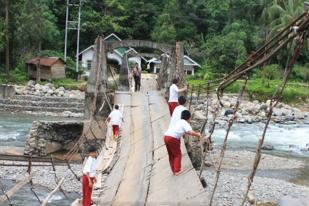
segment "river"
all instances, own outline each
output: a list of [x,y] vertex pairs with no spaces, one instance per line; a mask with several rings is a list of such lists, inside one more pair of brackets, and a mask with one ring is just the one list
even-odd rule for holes
[[[270,144],[274,146],[274,150],[266,152],[277,155],[294,158],[299,158],[299,157],[308,161],[309,157],[309,151],[301,151],[309,142],[309,123],[287,124],[277,124],[271,123],[267,132],[265,140],[265,144]],[[39,117],[17,114],[19,115],[14,115],[6,113],[0,113],[0,143],[1,147],[16,147],[22,150],[26,135],[31,127],[33,120],[62,120],[65,118],[53,117]],[[228,148],[233,149],[245,149],[253,151],[255,150],[258,140],[261,136],[264,124],[262,123],[256,123],[252,124],[234,124],[229,135]],[[39,205],[39,204],[33,195],[32,195],[28,185],[21,190],[17,195],[12,198],[12,202],[16,205],[26,206]],[[50,205],[57,206],[68,205],[79,194],[71,193],[68,200],[59,192],[51,202]],[[213,134],[213,138],[217,147],[221,145],[225,135],[226,128],[218,127]],[[43,199],[49,191],[43,187],[35,187],[36,191],[40,190],[39,196]],[[6,188],[10,188],[13,183],[12,181],[5,180]],[[307,178],[308,172],[306,168],[305,178]]]
[[[39,206],[41,205],[33,194],[31,190],[29,189],[31,188],[30,184],[28,184],[20,189],[11,199],[11,203],[15,206]],[[80,196],[76,193],[66,193],[67,199],[62,193],[58,192],[57,192],[48,203],[49,206],[61,206],[70,205],[75,199],[79,197]],[[47,188],[39,186],[35,186],[34,189],[40,200],[41,201],[43,201],[47,196],[50,191]],[[6,188],[10,188],[14,186],[14,182],[10,180],[7,180],[3,181],[2,179],[2,184],[4,184]],[[8,202],[1,204],[0,202],[0,206],[9,206]],[[2,194],[2,191],[0,191],[0,194]]]
[[[32,121],[47,120],[55,120],[60,121],[65,120],[68,118],[58,117],[34,116],[29,115],[4,113],[2,111],[0,114],[0,150],[2,153],[4,149],[13,148],[17,151],[22,152],[26,138],[28,132],[32,125]],[[28,184],[16,193],[11,199],[13,206],[34,206],[41,205],[32,193],[30,189],[30,185]],[[62,193],[58,192],[54,196],[48,205],[55,206],[61,206],[68,205],[80,195],[76,193],[66,193],[67,199]],[[35,186],[34,188],[40,199],[43,200],[48,194],[51,191],[46,188],[39,186]],[[0,179],[6,190],[15,185],[14,181],[10,180],[4,180],[2,176]],[[0,206],[8,206],[8,201],[4,204],[0,204]],[[2,196],[2,192],[0,189],[0,193]],[[69,119],[72,120],[72,118]]]
[[[272,154],[277,154],[281,156],[289,156],[302,157],[309,158],[309,150],[305,150],[309,148],[309,124],[304,122],[305,123],[291,124],[279,124],[271,123],[268,128],[265,139],[264,144],[270,144],[275,148],[270,151],[266,152]],[[258,141],[262,134],[265,123],[255,123],[253,124],[234,124],[231,129],[228,139],[228,147],[231,149],[241,149],[239,148],[255,151]],[[213,138],[215,142],[215,146],[221,145],[225,136],[226,132],[226,128],[222,127],[217,127],[213,135]]]

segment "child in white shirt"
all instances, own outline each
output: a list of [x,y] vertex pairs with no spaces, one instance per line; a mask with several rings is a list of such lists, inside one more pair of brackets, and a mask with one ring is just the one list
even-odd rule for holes
[[189,110],[184,106],[186,102],[186,97],[184,96],[179,96],[178,101],[179,104],[174,110],[170,121],[169,128],[178,122],[181,118],[181,113],[185,110]]
[[112,121],[111,122],[113,130],[113,137],[114,139],[118,138],[119,134],[119,129],[121,122],[125,121],[123,120],[123,116],[121,112],[119,110],[119,106],[117,105],[115,105],[115,109],[110,113],[107,119],[108,122]]
[[172,84],[169,89],[169,100],[168,100],[170,115],[172,116],[174,110],[178,104],[178,93],[182,92],[187,90],[187,87],[181,88],[180,90],[177,86],[177,82],[178,84],[179,80],[178,78],[174,78],[172,81]]
[[92,201],[91,200],[93,185],[95,181],[96,171],[96,148],[92,146],[90,146],[88,150],[89,154],[89,155],[83,168],[82,187],[82,195],[83,193],[82,201],[82,205],[85,206],[90,206]]
[[182,173],[181,166],[181,160],[182,156],[180,146],[180,139],[184,134],[193,135],[191,136],[201,137],[201,133],[193,131],[192,128],[189,123],[191,122],[191,114],[188,110],[184,110],[181,114],[181,119],[167,130],[164,137],[164,141],[168,152],[169,157],[169,161],[171,169],[174,175],[178,175]]

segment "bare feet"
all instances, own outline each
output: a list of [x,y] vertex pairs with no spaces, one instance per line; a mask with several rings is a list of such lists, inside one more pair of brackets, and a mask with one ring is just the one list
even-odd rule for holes
[[182,172],[183,174],[183,170],[179,170],[181,171],[174,173],[175,176],[177,176],[181,174]]

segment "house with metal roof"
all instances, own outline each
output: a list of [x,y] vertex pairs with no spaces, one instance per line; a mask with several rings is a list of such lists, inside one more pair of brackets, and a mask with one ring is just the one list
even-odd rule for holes
[[[200,64],[199,64],[188,56],[186,55],[184,55],[183,58],[184,70],[187,75],[194,75],[196,69],[201,67]],[[157,73],[160,71],[161,61],[161,60],[156,57],[153,57],[147,61],[147,70],[149,70],[149,72]]]
[[[59,57],[35,57],[26,62],[28,73],[29,78],[33,79],[37,79],[37,75],[39,75],[39,79],[49,80],[65,78],[65,64],[64,60]],[[37,68],[40,68],[39,72],[38,74]]]
[[[109,62],[113,62],[117,64],[119,68],[121,64],[122,66],[122,59],[125,53],[132,52],[137,54],[138,53],[134,48],[128,47],[122,47],[114,49],[112,52],[107,52],[107,59]],[[87,70],[85,72],[87,76],[87,74],[90,71],[94,53],[94,46],[92,45],[80,52],[79,54],[81,61],[82,66]],[[128,58],[128,62],[130,63],[130,62],[134,64],[137,63],[141,69],[141,61],[143,57],[136,55],[137,56],[132,55],[134,56]],[[115,34],[113,33],[104,38],[104,41],[123,41]]]

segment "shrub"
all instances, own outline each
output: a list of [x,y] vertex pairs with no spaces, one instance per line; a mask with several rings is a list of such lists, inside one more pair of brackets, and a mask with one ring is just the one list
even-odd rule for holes
[[83,81],[76,82],[76,80],[68,78],[63,78],[65,79],[61,79],[53,80],[53,85],[54,83],[55,87],[61,87],[61,86],[65,88],[65,89],[72,90],[79,90],[84,91],[85,89],[86,83],[87,82]]
[[294,79],[307,82],[309,81],[309,64],[304,65],[306,66],[295,65],[292,71],[291,77]]

